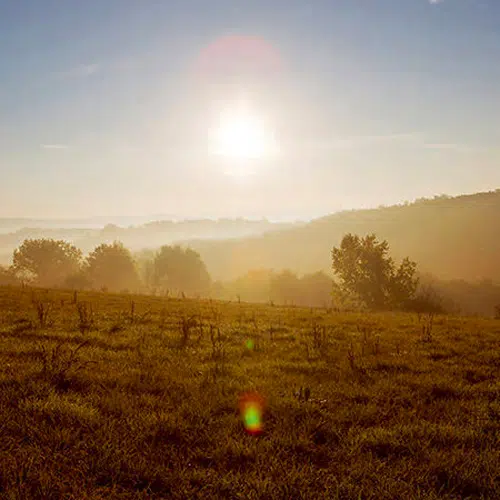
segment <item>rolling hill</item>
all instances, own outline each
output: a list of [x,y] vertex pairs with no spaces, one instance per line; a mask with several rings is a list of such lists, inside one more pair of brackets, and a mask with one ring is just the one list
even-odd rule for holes
[[[73,243],[85,253],[89,252],[102,243],[109,243],[117,239],[134,252],[147,248],[155,248],[165,245],[193,239],[220,239],[249,237],[292,226],[297,223],[282,223],[272,222],[265,219],[257,220],[240,219],[165,220],[160,220],[126,227],[111,223],[98,225],[90,226],[78,221],[66,221],[67,227],[62,221],[57,228],[55,222],[49,220],[43,221],[25,220],[24,224],[33,224],[19,227],[15,230],[1,234],[1,229],[5,230],[8,226],[7,222],[21,224],[22,220],[6,219],[0,220],[0,264],[6,264],[10,261],[13,250],[19,246],[25,239],[34,238],[44,238],[61,239]],[[98,224],[100,219],[95,219],[93,224]]]
[[349,232],[361,235],[375,233],[379,238],[388,240],[394,257],[398,259],[408,256],[417,262],[421,272],[429,273],[443,280],[461,279],[475,282],[485,279],[500,282],[500,190],[495,191],[455,197],[440,196],[433,199],[425,199],[409,204],[366,210],[345,211],[314,220],[304,225],[266,233],[262,235],[221,241],[191,241],[189,245],[200,252],[213,278],[224,280],[233,279],[250,269],[263,268],[283,269],[288,268],[300,273],[313,272],[321,269],[326,271],[330,269],[330,249],[339,243],[344,234]]

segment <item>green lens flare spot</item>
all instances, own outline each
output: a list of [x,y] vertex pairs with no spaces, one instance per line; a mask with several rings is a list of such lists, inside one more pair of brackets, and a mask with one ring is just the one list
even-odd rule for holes
[[256,436],[260,435],[263,431],[263,417],[265,406],[265,401],[263,397],[256,392],[247,392],[240,395],[239,400],[239,408],[242,422],[246,432],[251,435]]
[[244,417],[245,426],[250,429],[260,428],[261,418],[260,411],[258,408],[254,407],[249,407],[246,411]]

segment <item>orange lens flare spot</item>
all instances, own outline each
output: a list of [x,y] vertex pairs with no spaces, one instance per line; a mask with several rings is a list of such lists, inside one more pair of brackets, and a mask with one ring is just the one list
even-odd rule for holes
[[239,397],[239,407],[240,413],[245,429],[248,434],[255,435],[261,434],[263,430],[263,415],[265,406],[265,402],[263,397],[257,393],[253,392],[245,393]]

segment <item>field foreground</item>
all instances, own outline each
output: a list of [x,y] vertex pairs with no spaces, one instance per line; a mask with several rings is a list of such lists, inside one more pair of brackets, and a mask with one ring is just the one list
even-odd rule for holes
[[[79,292],[0,288],[0,498],[12,499],[279,498],[301,499],[336,498],[500,498],[500,321],[441,316],[433,318],[407,314],[362,314],[256,305]],[[255,391],[266,400],[261,435],[247,435],[237,406],[240,396]]]

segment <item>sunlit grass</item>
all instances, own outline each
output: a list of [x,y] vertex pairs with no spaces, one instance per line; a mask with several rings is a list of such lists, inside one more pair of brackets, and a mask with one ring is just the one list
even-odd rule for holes
[[[422,336],[422,325],[416,315],[333,313],[323,310],[78,292],[75,303],[71,292],[0,288],[0,498],[500,498],[498,440],[500,434],[499,321],[442,316],[434,319],[431,342]],[[241,399],[246,394],[258,395],[266,405],[253,405],[247,415],[241,415]],[[39,304],[51,304],[42,326],[38,317]],[[89,320],[80,303],[93,318],[84,329],[80,322]],[[246,432],[246,428],[259,427],[260,432]]]

